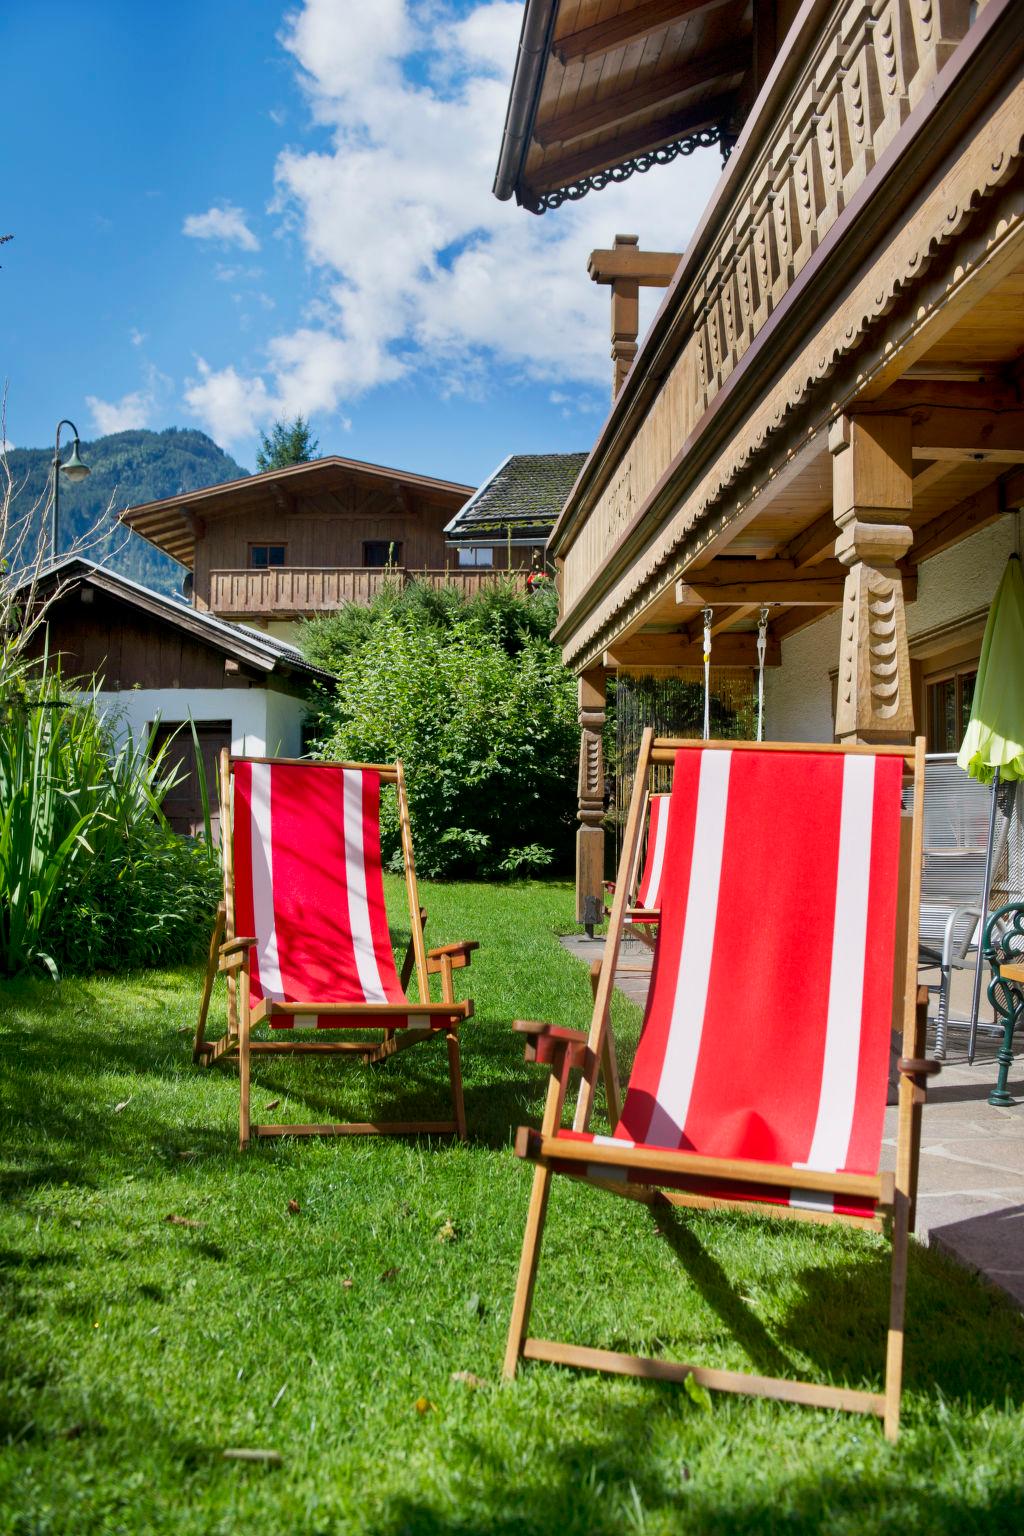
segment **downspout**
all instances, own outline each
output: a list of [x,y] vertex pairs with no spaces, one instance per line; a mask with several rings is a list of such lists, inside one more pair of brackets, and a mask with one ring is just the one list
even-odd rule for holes
[[539,98],[541,78],[558,8],[558,0],[527,0],[493,191],[498,200],[508,200],[513,194],[525,161]]

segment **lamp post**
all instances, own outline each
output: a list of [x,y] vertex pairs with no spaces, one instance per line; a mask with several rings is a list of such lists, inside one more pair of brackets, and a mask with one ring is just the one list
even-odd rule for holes
[[[55,564],[58,557],[60,473],[65,473],[72,483],[80,482],[89,475],[91,469],[80,459],[80,441],[77,429],[69,419],[63,419],[57,424],[55,442],[55,453],[53,463],[53,496],[51,516],[50,543],[50,559]],[[71,453],[67,462],[62,465],[60,459],[60,442],[61,428],[66,425],[71,428],[74,435]]]

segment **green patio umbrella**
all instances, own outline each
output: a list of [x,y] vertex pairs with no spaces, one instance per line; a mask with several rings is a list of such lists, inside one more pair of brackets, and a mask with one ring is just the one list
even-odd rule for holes
[[[975,779],[992,785],[992,801],[982,900],[981,932],[986,922],[996,815],[996,796],[999,783],[1024,779],[1024,573],[1019,553],[1011,554],[988,615],[969,722],[958,757],[958,765]],[[973,1062],[982,973],[980,935],[971,1017],[968,1059]]]

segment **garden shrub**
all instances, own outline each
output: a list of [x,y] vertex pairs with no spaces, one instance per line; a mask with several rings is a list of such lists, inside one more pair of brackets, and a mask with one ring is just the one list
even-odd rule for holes
[[[426,876],[525,875],[547,866],[568,867],[575,825],[575,787],[578,735],[575,681],[546,635],[553,620],[552,598],[547,592],[525,596],[504,582],[468,601],[457,588],[434,589],[414,583],[403,591],[391,589],[357,617],[348,609],[305,626],[304,649],[309,658],[337,672],[336,690],[323,697],[316,748],[318,756],[353,761],[403,761],[414,827],[417,867]],[[387,798],[382,821],[385,857],[398,861],[399,841],[396,808]]]
[[144,964],[163,964],[191,958],[208,932],[220,890],[216,865],[208,847],[181,839],[169,827],[159,806],[171,783],[163,751],[150,755],[152,742],[115,748],[110,731],[91,702],[65,698],[59,673],[45,668],[40,678],[8,677],[0,688],[0,975],[38,967],[56,976],[62,971],[118,970]]

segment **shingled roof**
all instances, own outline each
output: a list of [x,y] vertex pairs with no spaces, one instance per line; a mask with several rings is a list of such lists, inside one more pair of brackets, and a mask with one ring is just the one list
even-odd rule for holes
[[565,453],[510,455],[480,487],[445,527],[447,539],[453,543],[507,538],[536,541],[547,539],[587,456],[585,452]]

